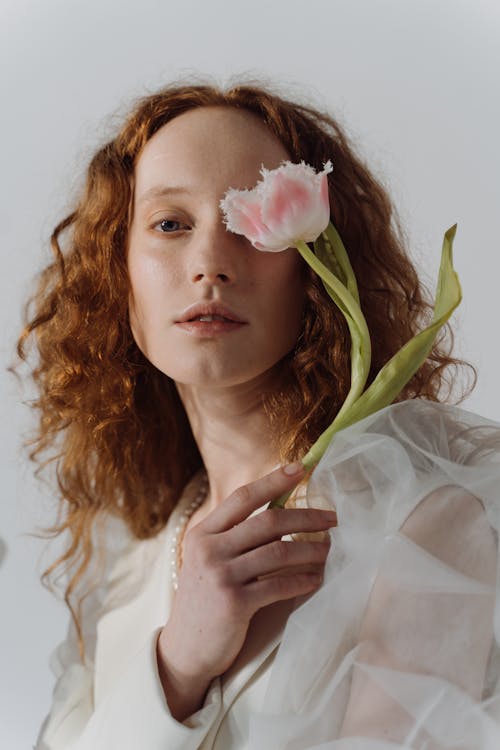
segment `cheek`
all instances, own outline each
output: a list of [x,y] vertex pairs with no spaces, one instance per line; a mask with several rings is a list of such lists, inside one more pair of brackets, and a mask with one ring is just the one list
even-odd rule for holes
[[164,285],[166,279],[171,275],[164,258],[150,253],[138,253],[130,252],[128,260],[128,271],[132,289],[135,297],[145,297],[152,294],[157,294],[159,289]]
[[176,285],[176,275],[174,269],[167,267],[165,260],[146,253],[139,253],[132,250],[129,254],[127,263],[131,289],[128,302],[130,326],[135,340],[140,349],[145,353],[153,344],[158,333],[157,328],[162,326],[162,311],[165,311],[165,304]]

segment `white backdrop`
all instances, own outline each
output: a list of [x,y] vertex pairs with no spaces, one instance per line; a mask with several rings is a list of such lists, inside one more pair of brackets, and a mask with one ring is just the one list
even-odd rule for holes
[[14,379],[6,373],[20,325],[22,303],[31,287],[34,274],[49,258],[48,239],[53,225],[64,215],[89,155],[113,130],[112,114],[126,111],[130,99],[182,75],[209,75],[222,85],[233,75],[253,76],[280,83],[285,94],[307,96],[312,103],[329,108],[345,124],[367,160],[391,190],[425,281],[435,288],[443,232],[456,221],[455,264],[462,281],[464,301],[452,320],[457,331],[456,353],[473,362],[479,370],[479,385],[464,407],[500,421],[500,402],[497,396],[499,246],[496,217],[499,207],[500,133],[500,5],[497,0],[197,0],[2,0],[0,7],[2,198],[0,202],[2,268],[0,351],[2,493],[1,528],[0,746],[11,750],[32,747],[39,725],[49,707],[53,681],[48,666],[49,654],[64,635],[67,617],[64,607],[40,586],[39,575],[56,550],[43,553],[44,543],[28,536],[38,523],[48,523],[55,505],[50,491],[32,480],[32,468],[19,446],[31,419]]

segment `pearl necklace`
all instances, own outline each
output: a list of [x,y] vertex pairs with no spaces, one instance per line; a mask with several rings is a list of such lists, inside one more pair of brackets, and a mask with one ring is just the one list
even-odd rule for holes
[[182,542],[187,524],[190,518],[207,497],[208,491],[208,479],[205,472],[201,478],[198,493],[194,499],[182,513],[175,528],[170,550],[170,559],[172,583],[175,592],[178,588],[178,580],[180,568],[182,564]]

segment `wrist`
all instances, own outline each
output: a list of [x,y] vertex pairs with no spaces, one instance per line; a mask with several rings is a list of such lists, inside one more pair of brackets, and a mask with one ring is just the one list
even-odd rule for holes
[[211,675],[202,674],[190,665],[186,666],[182,665],[177,654],[173,655],[164,627],[158,636],[156,653],[157,657],[158,671],[160,679],[167,703],[172,715],[177,721],[182,722],[189,716],[202,708],[208,689],[213,678]]

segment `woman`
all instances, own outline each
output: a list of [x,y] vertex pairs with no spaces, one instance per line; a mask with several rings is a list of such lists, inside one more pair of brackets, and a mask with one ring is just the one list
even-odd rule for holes
[[[33,313],[19,344],[34,332],[40,359],[34,375],[40,390],[41,423],[33,454],[36,459],[54,445],[63,515],[55,530],[70,533],[68,550],[46,573],[66,562],[71,574],[65,595],[73,617],[70,632],[55,656],[56,685],[53,706],[36,743],[38,750],[117,748],[305,748],[329,741],[324,747],[449,747],[428,716],[414,685],[397,687],[393,677],[430,676],[477,706],[484,696],[485,673],[492,653],[496,547],[493,491],[499,473],[493,462],[480,502],[468,482],[489,472],[472,463],[465,482],[437,468],[439,435],[457,439],[458,410],[437,408],[446,367],[460,365],[439,342],[392,407],[340,434],[309,482],[307,507],[265,510],[269,501],[295,488],[304,477],[299,460],[336,414],[349,390],[349,337],[345,322],[318,280],[292,247],[280,254],[258,252],[245,237],[226,231],[218,204],[228,188],[253,188],[262,166],[272,170],[284,160],[305,161],[318,169],[330,158],[335,168],[330,181],[332,218],[350,253],[374,347],[371,377],[419,328],[430,307],[393,224],[390,202],[332,118],[261,89],[243,86],[224,92],[208,86],[172,86],[139,102],[115,139],[99,150],[89,166],[86,184],[74,212],[53,231],[54,263],[43,273]],[[450,633],[450,621],[460,617],[463,630],[449,649],[424,646]],[[440,573],[442,578],[430,594],[420,582]],[[457,702],[438,712],[455,723]],[[393,453],[380,452],[380,424],[382,432]],[[463,451],[468,461],[475,443],[472,436]],[[464,465],[448,450],[447,465]],[[475,417],[471,432],[489,425]],[[385,480],[371,481],[386,463]],[[71,229],[64,250],[59,238]],[[415,442],[402,453],[411,431]]]

